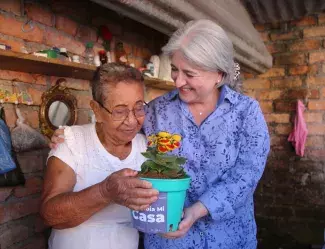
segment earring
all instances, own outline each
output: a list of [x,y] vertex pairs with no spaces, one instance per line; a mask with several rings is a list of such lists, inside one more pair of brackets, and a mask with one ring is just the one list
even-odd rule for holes
[[236,81],[239,79],[240,73],[240,65],[239,64],[235,62],[234,65],[234,76],[233,80]]

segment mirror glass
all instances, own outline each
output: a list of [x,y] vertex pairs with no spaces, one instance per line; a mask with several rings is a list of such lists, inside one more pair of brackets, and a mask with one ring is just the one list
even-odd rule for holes
[[52,124],[57,127],[65,125],[68,123],[71,117],[71,113],[67,105],[63,102],[59,101],[56,101],[50,104],[48,115],[49,113],[49,119]]

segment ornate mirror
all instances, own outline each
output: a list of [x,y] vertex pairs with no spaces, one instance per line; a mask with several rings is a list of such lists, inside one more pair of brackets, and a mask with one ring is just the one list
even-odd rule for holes
[[75,97],[70,93],[66,87],[66,80],[61,78],[57,81],[55,85],[42,95],[42,102],[40,112],[41,131],[45,136],[51,137],[54,131],[61,126],[67,125],[69,126],[75,124],[77,119],[77,102]]

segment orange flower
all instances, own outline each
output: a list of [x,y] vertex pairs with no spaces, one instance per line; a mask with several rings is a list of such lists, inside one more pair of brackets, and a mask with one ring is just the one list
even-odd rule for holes
[[165,153],[169,150],[164,146],[159,145],[158,147],[158,151],[162,153]]
[[158,140],[158,144],[163,145],[165,145],[170,144],[170,140],[165,138],[161,138]]
[[178,141],[174,142],[173,144],[176,148],[180,147],[180,142],[176,142]]
[[151,134],[153,135],[148,136],[148,141],[147,146],[150,147],[156,147],[156,150],[160,153],[165,153],[173,150],[180,147],[181,135],[177,134],[171,134],[165,131],[161,131],[156,134]]
[[172,144],[167,144],[166,146],[169,151],[174,150],[176,147]]
[[152,135],[148,136],[148,146],[152,146],[156,145],[157,141],[157,137],[155,135]]

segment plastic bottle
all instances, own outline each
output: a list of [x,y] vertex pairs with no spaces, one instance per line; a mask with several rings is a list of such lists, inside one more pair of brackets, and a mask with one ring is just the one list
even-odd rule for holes
[[71,59],[68,54],[67,51],[67,49],[65,48],[60,48],[60,58],[62,58],[62,60],[71,61]]
[[95,54],[93,48],[93,44],[92,42],[88,42],[86,45],[85,56],[85,60],[86,64],[93,65],[94,65],[94,60]]
[[72,62],[79,63],[80,63],[80,57],[77,55],[73,55],[72,58]]

